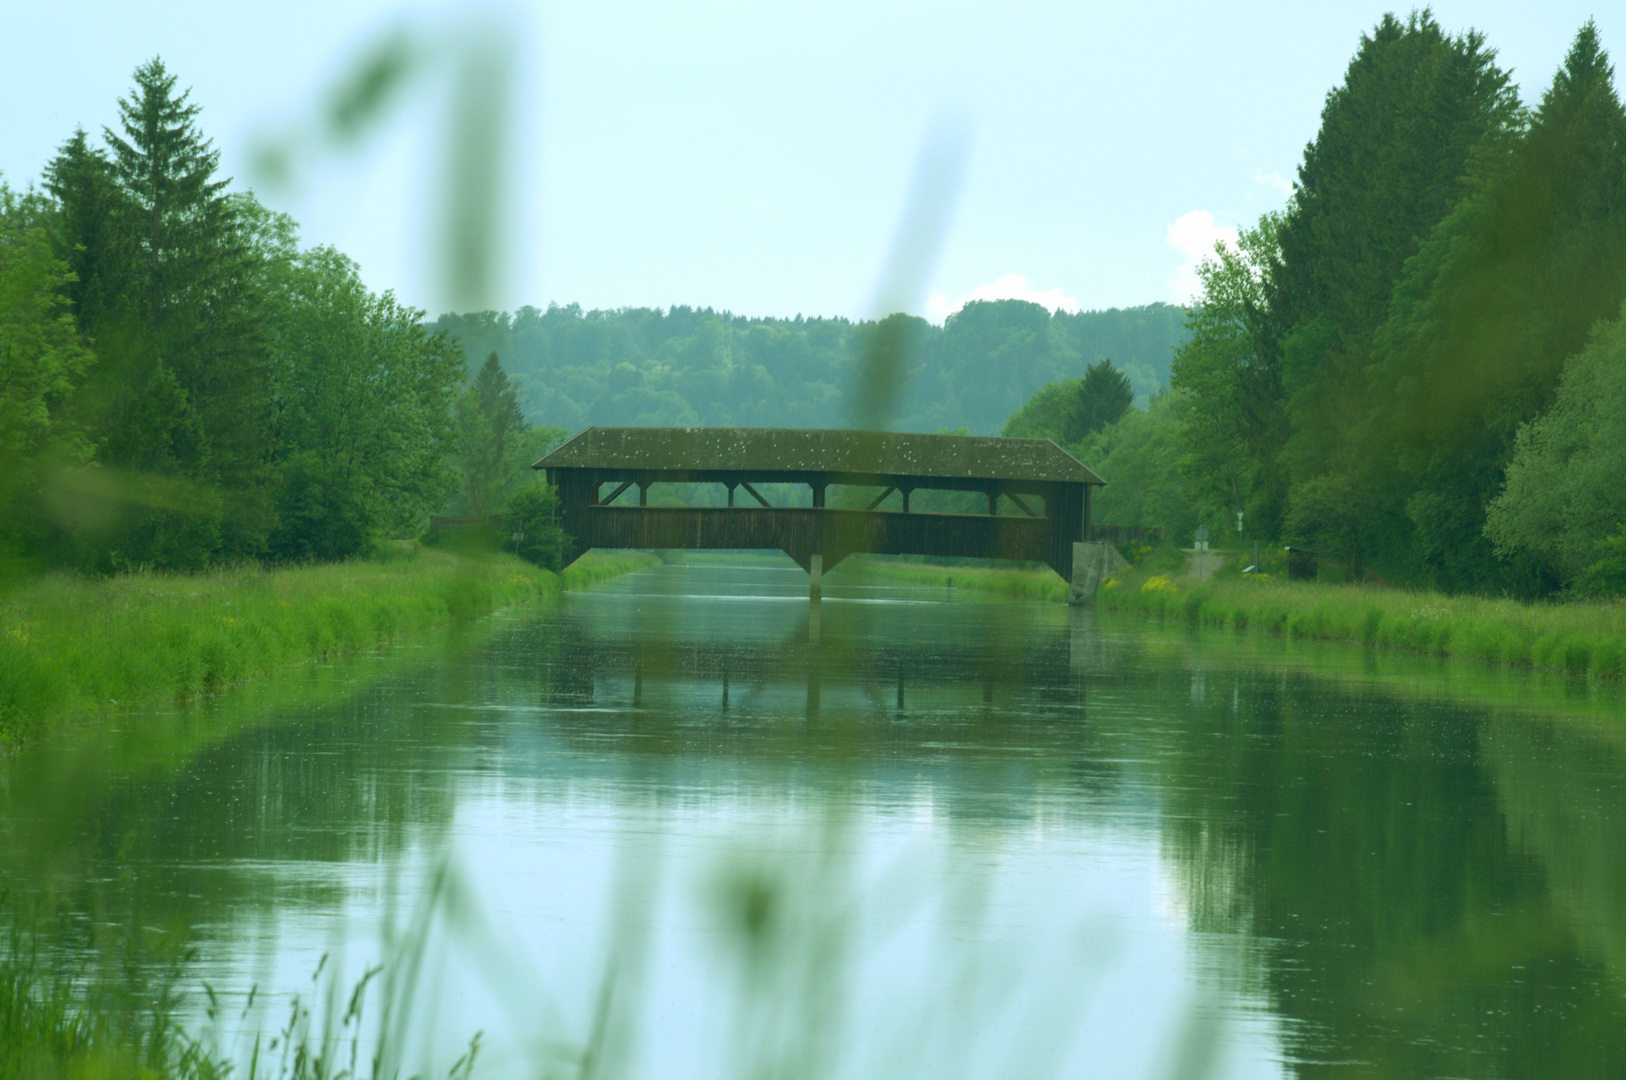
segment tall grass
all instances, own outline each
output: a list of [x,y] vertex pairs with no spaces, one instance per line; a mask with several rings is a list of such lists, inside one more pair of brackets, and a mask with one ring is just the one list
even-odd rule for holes
[[41,957],[40,931],[12,929],[0,960],[0,1075],[15,1080],[79,1080],[225,1080],[232,1070],[183,1032],[174,1020],[173,974],[153,985],[132,968],[111,979],[105,970],[70,977]]
[[63,723],[208,695],[299,663],[368,649],[439,624],[479,617],[504,606],[580,586],[654,562],[650,555],[587,556],[559,576],[505,554],[463,555],[410,548],[395,559],[284,569],[246,567],[193,576],[140,573],[105,579],[53,576],[34,581],[0,599],[0,745],[15,745]]
[[[190,1034],[181,1017],[189,1001],[176,989],[190,956],[183,953],[152,976],[134,956],[121,965],[115,952],[103,951],[100,966],[74,975],[46,957],[48,931],[40,924],[23,923],[10,934],[9,946],[0,956],[0,1075],[10,1080],[365,1080],[395,1080],[405,1074],[390,1058],[396,1048],[381,1031],[368,1031],[367,1010],[370,985],[386,968],[377,965],[346,990],[334,978],[320,985],[321,967],[313,978],[313,1000],[293,997],[281,1029],[253,1035],[240,1061],[223,1052],[214,1039],[223,1005],[209,985],[203,985],[205,1031],[201,1038]],[[446,1074],[447,1080],[470,1080],[482,1040],[478,1032]],[[410,968],[423,944],[410,942],[396,960],[401,968]],[[394,1003],[387,978],[381,1003],[386,1013]],[[251,993],[237,1023],[248,1021],[256,996]],[[364,1055],[361,1048],[370,1041],[375,1045]]]
[[1129,572],[1104,584],[1095,601],[1104,608],[1178,619],[1196,625],[1275,633],[1294,638],[1361,643],[1384,649],[1471,660],[1487,664],[1614,680],[1626,677],[1626,601],[1527,604],[1511,600],[1374,589],[1360,586],[1286,582],[1263,577],[1201,583],[1172,576]]
[[[1160,548],[1118,578],[1104,583],[1095,600],[1100,608],[1176,619],[1200,626],[1262,631],[1300,639],[1357,643],[1390,650],[1470,660],[1491,665],[1611,680],[1626,680],[1626,602],[1522,603],[1514,600],[1375,589],[1354,585],[1286,582],[1275,576],[1236,577],[1200,583],[1182,576],[1179,551]],[[1048,569],[952,566],[897,560],[853,557],[842,569],[872,577],[1065,602],[1069,586]]]

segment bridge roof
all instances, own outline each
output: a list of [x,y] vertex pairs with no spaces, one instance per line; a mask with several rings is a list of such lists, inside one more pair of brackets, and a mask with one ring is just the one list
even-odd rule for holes
[[536,463],[535,468],[581,468],[659,472],[815,473],[951,480],[995,480],[1102,485],[1105,481],[1049,439],[1012,438],[814,429],[630,427],[589,427]]

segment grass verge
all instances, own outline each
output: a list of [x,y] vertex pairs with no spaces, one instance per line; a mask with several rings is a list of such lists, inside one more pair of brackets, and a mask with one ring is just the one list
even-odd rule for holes
[[912,583],[1001,594],[1039,600],[1066,602],[1069,585],[1051,570],[1020,567],[949,566],[940,564],[851,556],[837,570],[866,576]]
[[1274,633],[1302,639],[1360,643],[1380,648],[1512,667],[1613,680],[1626,677],[1626,602],[1529,604],[1510,600],[1374,589],[1362,586],[1286,582],[1267,576],[1201,583],[1138,567],[1104,583],[1095,601],[1100,608],[1178,619],[1195,625]]
[[558,575],[504,554],[464,555],[414,548],[395,559],[284,569],[244,568],[193,576],[134,574],[99,580],[54,576],[32,582],[0,599],[0,745],[15,746],[63,724],[139,707],[196,699],[300,663],[368,649],[437,625],[471,619],[524,600],[551,595],[654,563],[652,555],[588,555]]

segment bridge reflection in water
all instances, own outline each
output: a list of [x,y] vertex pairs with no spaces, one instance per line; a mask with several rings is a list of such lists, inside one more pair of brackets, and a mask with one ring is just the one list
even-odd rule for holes
[[[1056,607],[1037,620],[1032,605],[990,603],[982,618],[997,624],[1007,614],[1008,631],[968,638],[958,621],[887,614],[898,602],[871,599],[864,585],[848,581],[826,605],[754,605],[746,626],[719,626],[664,619],[642,607],[640,620],[606,619],[601,609],[592,621],[565,620],[554,638],[546,694],[548,705],[734,718],[817,718],[833,708],[850,715],[902,717],[975,703],[1005,707],[1017,696],[1027,704],[1078,710],[1085,704],[1085,673],[1108,667],[1103,644],[1087,611]],[[784,571],[762,568],[762,577],[779,585]],[[693,580],[684,574],[666,581]]]

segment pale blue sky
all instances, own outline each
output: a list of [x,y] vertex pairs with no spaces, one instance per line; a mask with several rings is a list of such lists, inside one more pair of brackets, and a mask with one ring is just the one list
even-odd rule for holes
[[[869,314],[926,130],[946,125],[964,135],[964,180],[919,310],[937,317],[961,297],[1026,289],[1090,309],[1185,298],[1187,248],[1280,205],[1328,90],[1338,82],[1361,36],[1391,5],[1380,3],[999,3],[595,3],[508,5],[484,10],[514,47],[519,70],[500,306],[576,302],[588,307],[688,304],[762,315]],[[249,184],[255,139],[305,124],[338,73],[393,26],[404,25],[434,41],[451,41],[468,21],[469,6],[297,0],[251,6],[171,0],[165,3],[31,3],[9,10],[0,40],[1,172],[15,188],[28,184],[77,123],[99,134],[138,64],[157,53],[192,90],[229,173]],[[259,194],[300,221],[306,243],[332,243],[358,260],[368,284],[439,311],[431,226],[446,79],[426,79],[394,118],[351,154],[323,156],[297,189]],[[1580,23],[1594,15],[1611,55],[1626,54],[1626,9],[1589,0],[1529,4],[1464,0],[1434,8],[1447,30],[1481,29],[1530,101],[1546,86]]]

